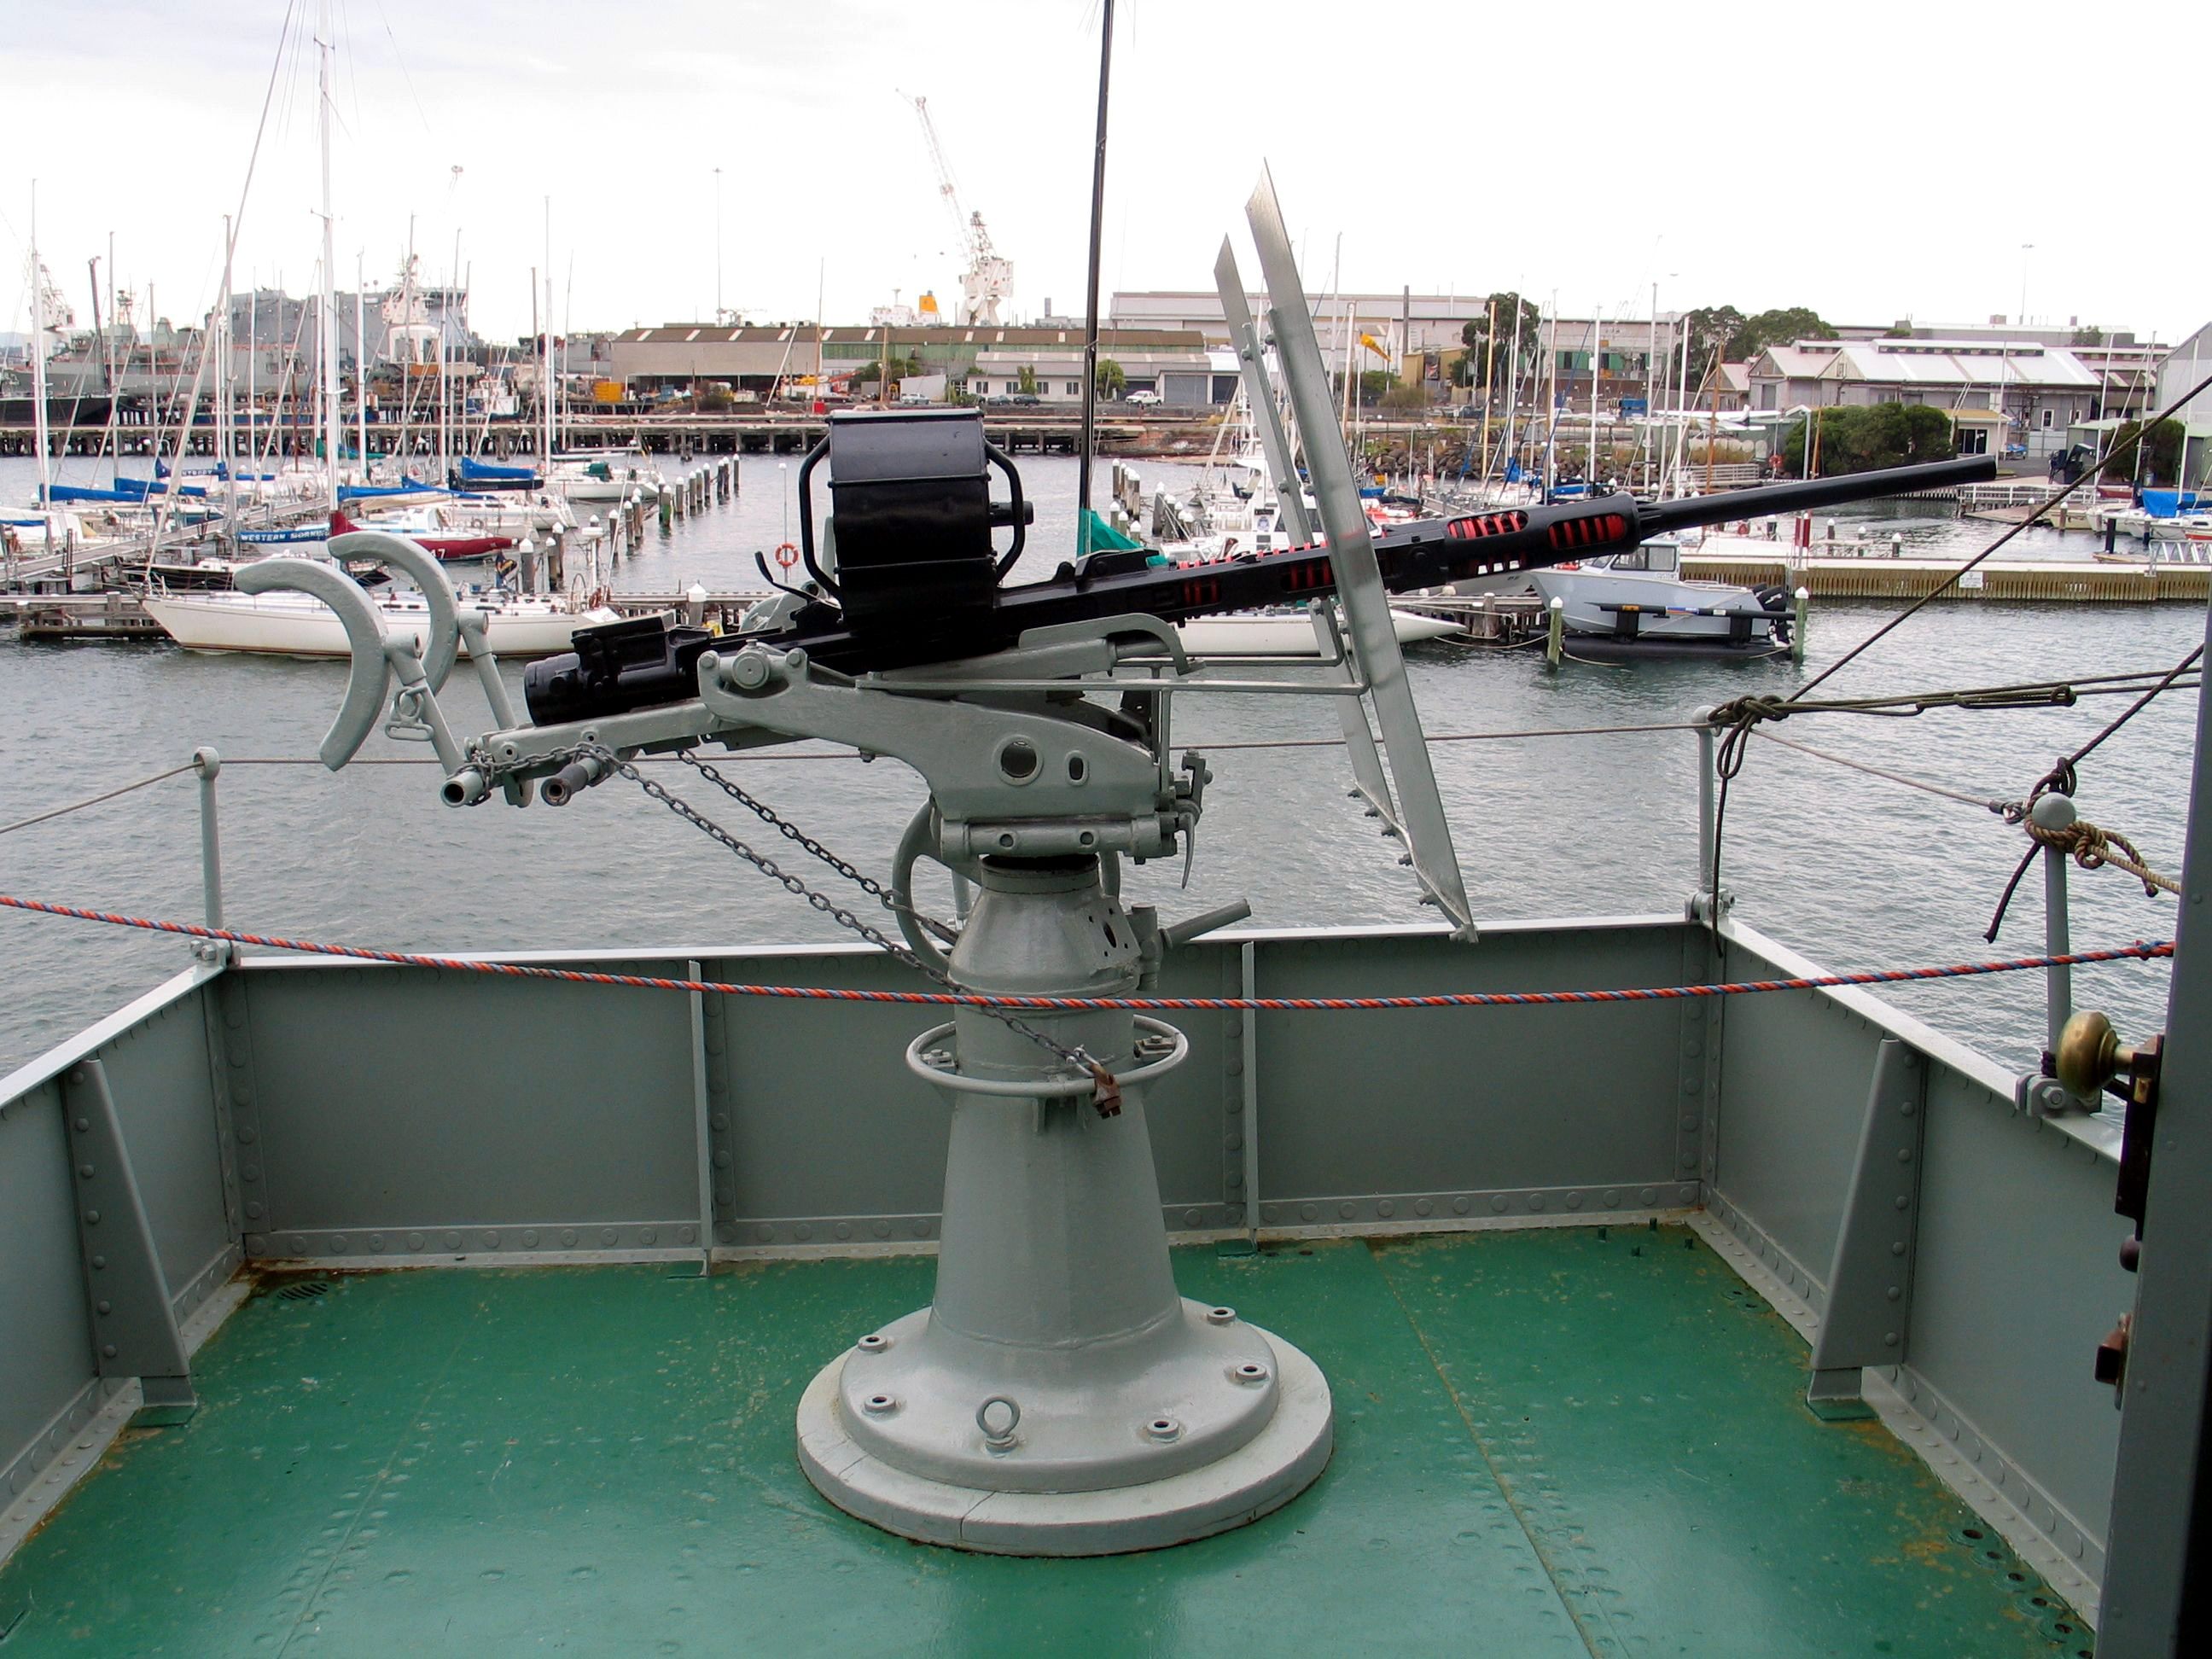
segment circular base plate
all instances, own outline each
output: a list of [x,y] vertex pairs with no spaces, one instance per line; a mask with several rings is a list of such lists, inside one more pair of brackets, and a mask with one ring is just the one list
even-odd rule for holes
[[799,1461],[810,1480],[831,1503],[857,1517],[908,1538],[975,1552],[1024,1556],[1078,1557],[1127,1553],[1164,1547],[1234,1528],[1278,1509],[1310,1484],[1325,1467],[1333,1449],[1333,1408],[1328,1387],[1318,1367],[1300,1351],[1271,1334],[1279,1391],[1277,1413],[1258,1436],[1217,1462],[1155,1482],[1081,1492],[1016,1493],[951,1486],[906,1474],[862,1450],[845,1432],[839,1420],[838,1386],[844,1355],[818,1372],[802,1397],[797,1417]]

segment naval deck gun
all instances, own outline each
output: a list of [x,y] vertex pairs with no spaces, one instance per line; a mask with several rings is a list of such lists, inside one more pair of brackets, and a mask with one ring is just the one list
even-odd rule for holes
[[[927,787],[881,897],[905,945],[843,912],[857,931],[970,1002],[909,1042],[906,1066],[953,1105],[935,1301],[871,1334],[822,1368],[798,1409],[799,1460],[831,1503],[898,1534],[963,1547],[1016,1554],[1085,1555],[1161,1547],[1236,1527],[1285,1504],[1320,1473],[1333,1447],[1333,1405],[1322,1371],[1291,1341],[1179,1295],[1170,1272],[1143,1094],[1188,1052],[1181,1031],[1109,1003],[1147,987],[1174,944],[1243,915],[1242,906],[1171,925],[1119,897],[1120,865],[1189,854],[1210,773],[1200,755],[1175,753],[1175,700],[1219,690],[1328,696],[1340,709],[1355,787],[1455,938],[1477,932],[1384,596],[1625,550],[1661,530],[1984,478],[1991,464],[1972,459],[1649,507],[1625,496],[1468,515],[1376,533],[1362,514],[1347,455],[1332,438],[1328,383],[1279,206],[1264,179],[1248,211],[1269,296],[1267,335],[1243,312],[1243,284],[1225,245],[1217,271],[1250,380],[1272,346],[1304,443],[1320,523],[1291,514],[1304,546],[1194,568],[1109,551],[1065,564],[1043,581],[1006,586],[1028,527],[1018,472],[969,411],[840,415],[800,474],[808,586],[778,594],[747,632],[720,638],[653,617],[580,632],[574,653],[532,665],[518,720],[474,614],[456,604],[434,560],[401,539],[373,532],[334,539],[334,554],[385,556],[423,586],[432,617],[426,641],[386,636],[361,592],[330,567],[279,558],[240,572],[242,590],[299,587],[336,610],[354,647],[349,688],[321,757],[342,768],[381,718],[428,738],[444,765],[447,803],[564,804],[653,755],[679,754],[728,789],[696,752],[815,739],[906,761]],[[1324,648],[1315,674],[1261,682],[1220,678],[1182,647],[1176,622],[1285,602],[1307,605]],[[957,928],[918,911],[912,872],[924,857],[943,863],[978,891]],[[465,644],[492,709],[492,730],[461,738],[439,697]],[[1275,473],[1297,495],[1287,436],[1259,397]],[[835,509],[817,539],[809,483],[825,464]],[[685,816],[744,851],[670,792],[646,785]]]

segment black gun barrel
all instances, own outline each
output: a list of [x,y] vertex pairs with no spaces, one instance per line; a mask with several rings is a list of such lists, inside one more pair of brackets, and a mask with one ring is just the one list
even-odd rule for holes
[[1827,477],[1796,481],[1644,505],[1638,510],[1638,526],[1644,537],[1714,523],[1815,509],[1859,501],[1915,493],[1987,481],[1996,477],[1996,458],[1984,455]]
[[[1326,545],[1243,554],[1188,565],[1146,564],[1140,553],[1102,554],[1039,582],[991,590],[988,605],[917,614],[906,625],[855,630],[837,611],[819,604],[803,608],[782,631],[754,636],[775,649],[805,648],[822,665],[850,673],[987,656],[1014,646],[1027,630],[1138,615],[1174,623],[1212,615],[1308,602],[1334,592],[1336,574]],[[1643,504],[1625,492],[1524,507],[1507,507],[1393,525],[1372,535],[1382,586],[1392,593],[1437,588],[1470,579],[1490,580],[1625,551],[1668,531],[1984,481],[1995,475],[1991,459],[1977,457]],[[525,674],[529,710],[536,721],[573,720],[678,700],[691,694],[697,656],[710,642],[705,633],[642,619],[577,632],[577,653],[532,664]]]

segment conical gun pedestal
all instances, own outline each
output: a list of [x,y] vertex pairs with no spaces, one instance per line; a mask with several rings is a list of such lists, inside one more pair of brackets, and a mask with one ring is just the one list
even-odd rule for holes
[[[1006,1554],[1079,1557],[1160,1547],[1236,1528],[1284,1504],[1316,1479],[1332,1451],[1332,1406],[1326,1380],[1303,1352],[1224,1309],[1182,1299],[1173,1282],[1143,1099],[1146,1083],[1179,1063],[1187,1045],[1172,1028],[1121,1012],[1023,1016],[1059,1042],[1099,1057],[1125,1083],[1119,1115],[1100,1116],[1089,1079],[1072,1080],[1050,1051],[981,1012],[962,1009],[954,1022],[915,1039],[908,1062],[951,1094],[952,1120],[935,1303],[861,1337],[814,1378],[798,1410],[799,1457],[811,1481],[838,1507],[896,1534],[951,1547]],[[976,990],[1043,996],[1126,996],[1139,981],[1137,937],[1120,903],[1102,892],[1096,858],[985,863],[980,898],[952,958],[957,979]]]

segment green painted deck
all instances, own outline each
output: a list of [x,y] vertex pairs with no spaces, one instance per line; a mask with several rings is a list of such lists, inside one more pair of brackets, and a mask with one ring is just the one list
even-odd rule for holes
[[1338,1414],[1335,1460],[1311,1492],[1256,1526],[1168,1552],[1074,1563],[969,1556],[890,1538],[830,1508],[796,1468],[791,1419],[803,1384],[843,1341],[927,1299],[934,1263],[924,1258],[762,1264],[700,1278],[672,1267],[420,1271],[344,1276],[304,1297],[266,1283],[198,1356],[202,1409],[185,1426],[131,1433],[0,1575],[0,1642],[9,1659],[56,1653],[226,1655],[1203,1652],[1998,1656],[2087,1653],[2088,1635],[2006,1548],[1877,1424],[1822,1425],[1799,1403],[1806,1354],[1799,1338],[1686,1229],[1553,1229],[1285,1247],[1243,1259],[1184,1249],[1176,1264],[1186,1295],[1229,1304],[1306,1347],[1331,1377]]

